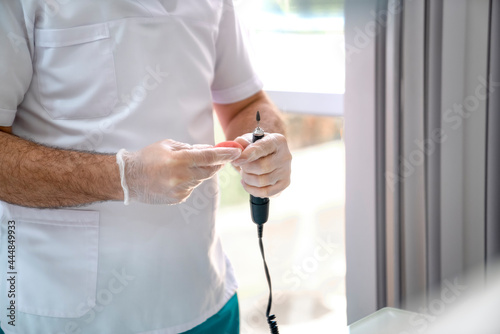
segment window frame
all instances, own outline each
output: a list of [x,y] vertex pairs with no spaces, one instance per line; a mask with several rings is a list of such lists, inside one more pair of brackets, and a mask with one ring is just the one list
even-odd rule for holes
[[264,90],[278,108],[284,112],[288,112],[317,115],[322,116],[344,116],[344,94],[335,94],[300,92]]

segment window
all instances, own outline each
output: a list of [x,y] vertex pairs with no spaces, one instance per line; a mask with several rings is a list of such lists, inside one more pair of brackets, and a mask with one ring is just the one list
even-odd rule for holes
[[242,24],[248,33],[248,39],[253,51],[253,60],[256,68],[265,84],[264,88],[278,105],[285,111],[332,115],[342,115],[345,74],[343,0],[240,0],[235,3]]
[[[235,4],[252,46],[254,63],[265,84],[264,88],[274,101],[285,113],[289,144],[292,151],[292,184],[283,194],[271,200],[269,221],[264,228],[264,245],[273,282],[274,297],[272,313],[276,314],[280,330],[285,333],[302,333],[313,330],[324,332],[346,327],[345,301],[344,200],[344,145],[342,139],[343,122],[344,64],[343,41],[343,1],[321,0],[300,1],[296,0],[236,0]],[[268,290],[258,245],[256,225],[251,222],[248,196],[239,183],[240,176],[230,165],[220,173],[221,201],[217,225],[225,249],[234,266],[240,286],[239,291],[242,334],[269,333],[265,317]],[[221,128],[216,128],[216,142],[224,140]]]

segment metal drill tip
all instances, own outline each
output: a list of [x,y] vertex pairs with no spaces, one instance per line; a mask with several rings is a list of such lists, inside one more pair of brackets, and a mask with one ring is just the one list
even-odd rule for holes
[[256,118],[257,122],[260,122],[260,113],[261,112],[257,111]]

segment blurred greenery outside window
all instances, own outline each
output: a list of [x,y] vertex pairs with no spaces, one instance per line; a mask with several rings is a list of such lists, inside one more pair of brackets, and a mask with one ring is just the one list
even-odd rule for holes
[[[270,218],[264,229],[264,244],[273,281],[274,297],[273,312],[277,315],[281,333],[302,333],[312,330],[332,330],[346,326],[345,305],[344,194],[344,159],[342,103],[344,88],[343,0],[233,0],[250,45],[254,64],[265,85],[264,89],[283,111],[287,128],[287,138],[293,155],[292,170],[292,185],[278,197],[271,199]],[[242,334],[269,333],[264,316],[268,292],[257,242],[256,227],[251,221],[247,194],[241,185],[239,175],[229,164],[218,174],[221,193],[217,224],[224,248],[234,266],[239,283],[239,291]],[[222,130],[216,125],[216,143],[225,140]]]

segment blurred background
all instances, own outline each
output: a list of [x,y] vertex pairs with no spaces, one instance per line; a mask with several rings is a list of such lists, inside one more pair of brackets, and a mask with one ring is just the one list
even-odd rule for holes
[[[292,155],[292,183],[284,193],[271,200],[270,218],[264,229],[264,244],[269,268],[272,276],[274,293],[273,313],[277,315],[280,331],[288,333],[303,333],[307,330],[333,330],[346,327],[344,214],[345,192],[345,165],[343,135],[343,101],[345,74],[343,0],[234,0],[236,7],[250,45],[254,64],[265,85],[264,89],[284,113]],[[256,225],[251,221],[247,194],[241,186],[239,174],[229,165],[218,175],[221,188],[221,202],[217,225],[225,249],[234,266],[240,286],[239,291],[242,333],[268,333],[265,312],[267,304],[268,290],[258,244]],[[225,139],[221,129],[216,126],[216,143]]]

